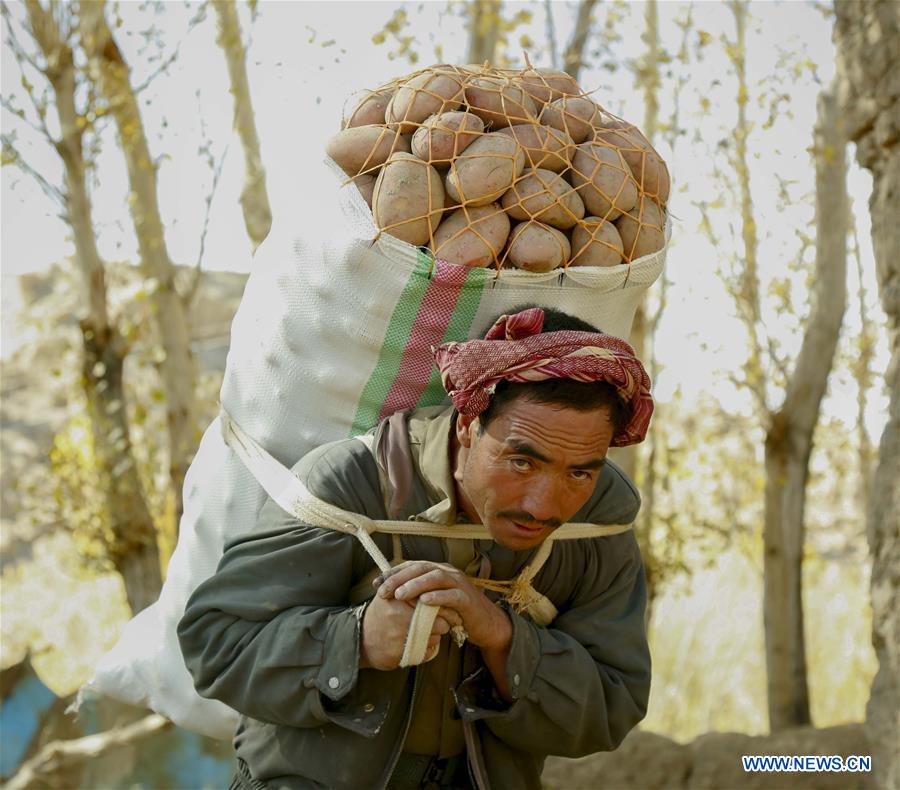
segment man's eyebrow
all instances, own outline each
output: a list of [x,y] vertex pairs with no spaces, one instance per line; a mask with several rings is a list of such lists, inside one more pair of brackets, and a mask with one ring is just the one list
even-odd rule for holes
[[[549,463],[551,459],[546,456],[524,441],[511,439],[505,442],[512,452],[533,458],[545,463]],[[603,467],[606,463],[606,458],[595,458],[578,464],[572,465],[570,469],[596,470]]]
[[545,463],[549,463],[550,459],[540,452],[524,441],[512,439],[507,439],[506,444],[513,452],[530,457]]
[[579,464],[573,465],[571,468],[577,469],[592,470],[600,469],[606,465],[606,458],[596,458]]

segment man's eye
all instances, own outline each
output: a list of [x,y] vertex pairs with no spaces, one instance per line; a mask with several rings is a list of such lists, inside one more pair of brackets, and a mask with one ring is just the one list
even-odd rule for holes
[[591,472],[586,470],[574,470],[572,473],[573,477],[578,481],[587,481],[591,480],[593,476]]
[[531,469],[532,465],[530,460],[523,458],[511,458],[511,463],[516,470],[525,471]]

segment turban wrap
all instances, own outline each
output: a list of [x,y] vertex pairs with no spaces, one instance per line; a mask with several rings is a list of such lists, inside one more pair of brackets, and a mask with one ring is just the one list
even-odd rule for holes
[[629,344],[618,338],[601,332],[561,331],[541,333],[545,313],[539,308],[531,308],[516,314],[500,317],[482,340],[445,343],[433,351],[443,384],[458,412],[467,415],[479,415],[486,409],[497,384],[501,380],[520,383],[557,379],[569,379],[581,382],[604,381],[615,387],[629,414],[628,423],[612,438],[611,447],[625,446],[641,442],[645,437],[653,409],[649,377]]

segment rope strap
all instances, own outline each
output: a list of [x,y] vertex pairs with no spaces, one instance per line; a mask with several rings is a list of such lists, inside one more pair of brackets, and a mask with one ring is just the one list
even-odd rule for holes
[[[223,440],[238,456],[267,494],[284,510],[305,523],[354,535],[360,542],[382,573],[390,571],[391,565],[370,535],[377,531],[397,536],[408,535],[461,539],[492,539],[485,525],[475,524],[445,525],[422,521],[374,520],[365,515],[345,510],[318,498],[309,491],[300,479],[273,457],[221,409],[219,417]],[[476,586],[502,594],[515,611],[528,613],[537,624],[546,626],[555,619],[557,612],[552,602],[532,587],[531,582],[549,557],[555,541],[614,535],[630,530],[632,525],[604,525],[567,523],[558,528],[544,541],[535,557],[515,579],[506,581],[471,579]],[[439,607],[418,601],[414,612],[400,665],[413,666],[433,658],[436,652],[428,656],[427,642]]]

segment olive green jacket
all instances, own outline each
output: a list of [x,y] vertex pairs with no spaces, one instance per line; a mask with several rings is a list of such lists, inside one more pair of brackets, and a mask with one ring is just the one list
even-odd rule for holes
[[[359,669],[360,622],[375,565],[353,535],[302,524],[268,499],[253,530],[227,547],[216,573],[197,588],[177,629],[185,661],[200,695],[221,700],[242,714],[233,744],[258,788],[385,788],[407,735],[419,669]],[[528,617],[509,611],[514,631],[506,670],[513,704],[502,703],[476,647],[466,644],[463,658],[464,676],[453,691],[457,710],[470,736],[468,755],[474,773],[492,788],[539,788],[544,758],[549,754],[573,757],[615,748],[646,713],[650,681],[650,659],[644,626],[645,588],[641,557],[632,531],[600,538],[559,541],[532,585],[552,601],[560,613],[548,628],[538,627]],[[433,408],[394,416],[375,432],[376,453],[354,439],[327,444],[305,456],[294,468],[312,493],[338,506],[377,519],[396,518],[417,518],[453,524],[456,512],[449,462],[449,434],[456,414],[450,408]],[[631,523],[641,503],[633,485],[613,463],[606,463],[590,500],[572,521],[612,524]],[[492,579],[512,579],[536,551],[514,551],[487,540],[472,542],[490,561]],[[403,537],[404,558],[448,562],[450,541],[425,537]],[[383,447],[390,446],[393,457],[408,457],[407,474],[385,466]],[[391,536],[376,533],[375,540],[386,556],[392,556]]]

